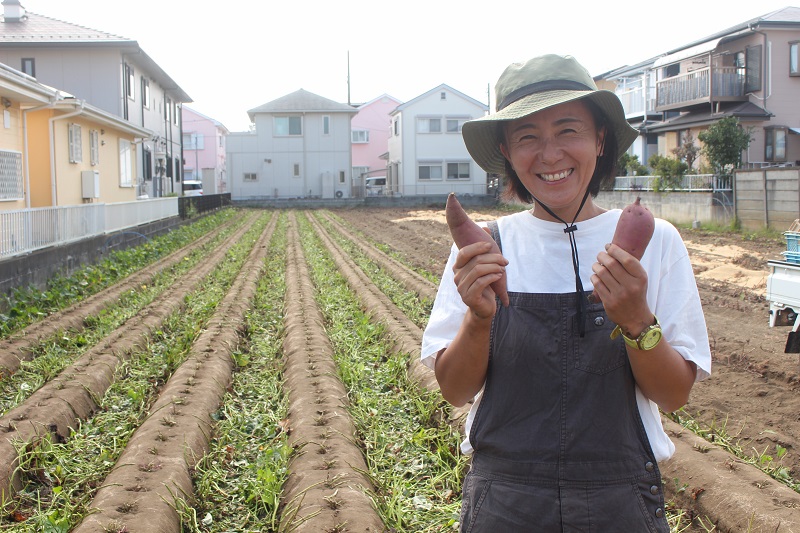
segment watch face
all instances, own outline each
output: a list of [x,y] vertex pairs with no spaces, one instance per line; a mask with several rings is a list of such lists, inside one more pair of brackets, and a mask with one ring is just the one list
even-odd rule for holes
[[661,329],[656,327],[647,331],[644,336],[640,339],[639,343],[642,350],[649,350],[655,347],[660,341],[662,337],[662,333]]

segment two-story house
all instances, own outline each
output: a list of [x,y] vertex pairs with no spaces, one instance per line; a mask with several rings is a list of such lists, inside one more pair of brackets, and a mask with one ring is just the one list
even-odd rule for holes
[[[30,208],[71,206],[92,203],[116,203],[136,200],[135,176],[137,143],[151,136],[151,132],[62,92],[39,83],[34,78],[0,63],[0,103],[2,107],[2,123],[0,127],[0,211],[16,211]],[[0,228],[4,239],[13,237],[14,227]]]
[[[388,142],[391,135],[391,113],[402,102],[391,96],[384,94],[357,107],[357,114],[351,119],[352,137],[352,161],[353,167],[352,174],[358,197],[368,192],[366,188],[367,179],[380,180],[386,176],[386,159],[388,155]],[[374,190],[382,192],[384,188],[380,187]]]
[[487,194],[487,175],[471,158],[464,144],[461,131],[465,121],[483,116],[488,112],[488,106],[446,85],[442,84],[399,106],[392,112],[391,134],[388,145],[387,194],[407,196],[441,195],[453,192],[464,194]]
[[300,88],[299,90],[247,111],[255,128],[248,132],[234,132],[227,136],[227,172],[232,199],[299,198],[348,198],[352,196],[351,118],[358,112],[352,106],[333,101]]
[[[732,116],[752,132],[752,143],[742,158],[746,167],[800,164],[800,47],[800,7],[787,7],[739,24],[667,52],[661,56],[643,63],[642,68],[633,77],[641,77],[641,86],[647,88],[648,99],[655,92],[652,110],[661,115],[661,119],[653,123],[646,119],[640,129],[648,146],[656,145],[658,154],[668,156],[691,136],[698,145],[698,134],[720,119]],[[627,90],[625,76],[615,71],[603,77],[617,81],[617,90],[630,117],[634,115],[634,108],[623,97]]]
[[158,197],[181,190],[180,181],[182,168],[180,106],[192,100],[140,46],[137,41],[29,12],[16,0],[2,0],[3,16],[0,22],[0,61],[35,78],[40,82],[67,92],[95,107],[153,132],[153,137],[142,142],[137,154],[138,162],[134,179],[139,197]]
[[217,194],[227,192],[226,157],[226,137],[230,131],[218,121],[182,105],[183,147],[184,160],[183,175],[185,181],[196,180],[202,182],[204,194]]

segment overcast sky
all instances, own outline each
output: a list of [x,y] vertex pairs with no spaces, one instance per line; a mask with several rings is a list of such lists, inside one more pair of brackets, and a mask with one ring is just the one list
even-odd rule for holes
[[332,100],[348,102],[348,51],[350,63],[350,102],[364,102],[386,93],[405,102],[443,83],[485,103],[489,86],[494,106],[494,84],[507,64],[545,53],[571,54],[594,75],[653,57],[758,16],[786,7],[788,0],[699,0],[692,2],[644,2],[640,0],[530,0],[523,2],[508,0],[474,2],[467,0],[406,0],[390,2],[382,0],[134,0],[20,0],[28,11],[133,39],[176,81],[193,100],[188,106],[223,123],[231,132],[248,129],[248,110],[302,88]]

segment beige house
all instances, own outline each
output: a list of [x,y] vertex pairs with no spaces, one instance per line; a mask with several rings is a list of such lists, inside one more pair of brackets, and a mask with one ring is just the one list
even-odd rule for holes
[[134,201],[137,195],[135,178],[138,146],[143,140],[151,137],[152,132],[38,82],[33,78],[0,63],[0,102],[2,106],[3,120],[0,129],[0,212],[29,208]]
[[[743,155],[744,167],[754,167],[800,165],[800,33],[800,7],[787,7],[753,19],[666,52],[662,55],[630,66],[623,67],[597,77],[599,83],[612,82],[615,91],[623,102],[628,120],[642,133],[632,149],[644,164],[653,153],[672,157],[672,150],[691,136],[699,146],[698,134],[720,119],[729,116],[737,117],[743,126],[751,129],[753,139],[749,148]],[[694,165],[698,167],[704,162],[700,158]]]

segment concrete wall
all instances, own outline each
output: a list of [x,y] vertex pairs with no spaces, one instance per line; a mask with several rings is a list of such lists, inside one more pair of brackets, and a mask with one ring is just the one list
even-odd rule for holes
[[796,218],[800,218],[800,168],[783,168],[739,171],[735,172],[735,198],[736,214],[743,227],[753,229],[768,227],[784,231],[788,229]]

